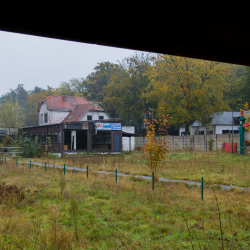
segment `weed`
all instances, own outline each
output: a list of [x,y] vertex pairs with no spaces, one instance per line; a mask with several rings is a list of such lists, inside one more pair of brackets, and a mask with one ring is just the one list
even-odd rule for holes
[[61,198],[62,196],[64,191],[66,187],[67,182],[66,181],[65,177],[61,171],[59,182],[59,185],[61,194]]
[[79,211],[79,205],[75,198],[73,196],[70,201],[70,205],[69,210],[74,226],[75,232],[75,236],[77,241],[79,240],[78,231],[78,227]]

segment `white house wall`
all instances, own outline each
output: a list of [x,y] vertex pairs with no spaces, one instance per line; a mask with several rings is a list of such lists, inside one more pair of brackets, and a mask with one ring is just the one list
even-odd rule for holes
[[206,132],[206,126],[203,126],[199,127],[192,127],[191,130],[191,135],[199,135],[199,131],[204,131],[204,135]]
[[[129,141],[129,137],[122,137],[122,150],[125,151],[129,151]],[[122,126],[122,131],[124,132],[131,133],[135,133],[135,127],[133,126]],[[131,137],[131,148],[130,150],[134,150],[135,148],[135,137]]]
[[[216,132],[215,130],[216,134],[222,134],[222,130],[230,130],[231,132],[232,128],[232,125],[216,125]],[[241,126],[239,125],[234,125],[233,128],[233,130],[239,130],[237,129]]]
[[184,132],[185,132],[185,128],[179,128],[179,136],[181,136],[181,133]]
[[[61,123],[70,112],[68,111],[49,111],[47,108],[46,103],[43,103],[41,106],[39,114],[39,125],[43,125],[54,124]],[[44,114],[48,113],[48,123],[41,123],[40,116],[42,113],[43,115],[43,120],[44,118]]]
[[84,116],[83,115],[79,121],[87,121],[87,116],[90,115],[92,116],[92,120],[99,120],[99,116],[103,116],[104,118],[102,119],[110,119],[106,113],[102,111],[98,112],[94,111],[96,112],[90,112],[92,111],[85,113]]
[[66,117],[70,112],[66,111],[50,111],[50,116],[49,114],[50,118],[49,121],[50,123],[48,124],[54,124],[61,123]]
[[[210,129],[213,130],[213,134],[223,134],[222,131],[225,130],[230,130],[231,132],[232,128],[232,125],[214,125],[213,127],[212,125]],[[200,127],[192,127],[191,130],[191,135],[198,135],[199,133],[199,131],[204,131],[204,134],[206,134],[206,126],[202,126]],[[238,130],[238,129],[240,125],[234,125],[233,128],[233,130]],[[180,135],[183,130],[181,127],[179,130],[180,131]]]

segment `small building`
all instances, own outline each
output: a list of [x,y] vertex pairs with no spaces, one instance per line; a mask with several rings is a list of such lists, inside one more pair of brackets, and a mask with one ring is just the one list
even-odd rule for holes
[[[216,113],[212,116],[211,121],[207,123],[209,124],[204,125],[202,124],[198,121],[193,122],[190,126],[190,135],[194,135],[215,134],[228,134],[233,132],[234,134],[239,132],[240,123],[239,122],[240,112],[236,112],[224,111],[225,112]],[[185,133],[185,127],[184,125],[179,127],[179,135],[184,135]]]
[[26,135],[34,139],[37,137],[39,142],[45,147],[45,145],[51,145],[50,151],[55,153],[98,152],[122,152],[122,134],[124,133],[128,136],[132,136],[135,134],[122,132],[121,119],[119,118],[111,118],[107,112],[99,106],[97,102],[90,102],[82,97],[64,96],[50,96],[39,103],[38,112],[39,126],[21,128]]

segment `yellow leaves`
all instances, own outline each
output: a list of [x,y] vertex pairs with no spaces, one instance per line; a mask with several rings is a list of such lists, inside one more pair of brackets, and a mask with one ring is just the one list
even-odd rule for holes
[[247,103],[246,101],[245,108],[245,109],[249,109],[248,101]]
[[167,141],[162,138],[162,137],[158,139],[156,138],[155,123],[156,124],[158,124],[160,128],[165,125],[166,125],[167,119],[165,118],[158,121],[155,119],[153,120],[155,124],[154,123],[153,125],[149,120],[145,119],[146,131],[146,141],[148,141],[144,144],[143,149],[146,155],[148,163],[152,170],[156,170],[159,165],[160,167],[162,160],[166,159],[165,158],[165,154],[167,149],[168,149],[167,145]]

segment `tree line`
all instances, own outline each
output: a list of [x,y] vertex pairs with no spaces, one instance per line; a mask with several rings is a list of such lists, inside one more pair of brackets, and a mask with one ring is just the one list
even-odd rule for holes
[[92,72],[85,78],[73,78],[60,84],[58,88],[47,87],[43,88],[36,86],[32,91],[27,91],[22,83],[15,88],[0,97],[0,121],[1,127],[8,127],[33,126],[38,125],[38,119],[37,110],[39,102],[51,95],[61,95],[78,96],[83,97],[90,101],[98,101],[100,106],[104,108],[114,118],[122,118],[123,125],[132,125],[136,127],[136,133],[141,134],[145,133],[144,119],[158,118],[164,113],[168,114],[170,123],[169,134],[176,134],[180,125],[185,125],[187,135],[190,124],[197,119],[204,125],[210,120],[213,113],[224,111],[238,110],[244,107],[245,103],[250,101],[250,68],[243,66],[167,55],[146,53],[138,53],[117,63],[103,62],[97,64]]

